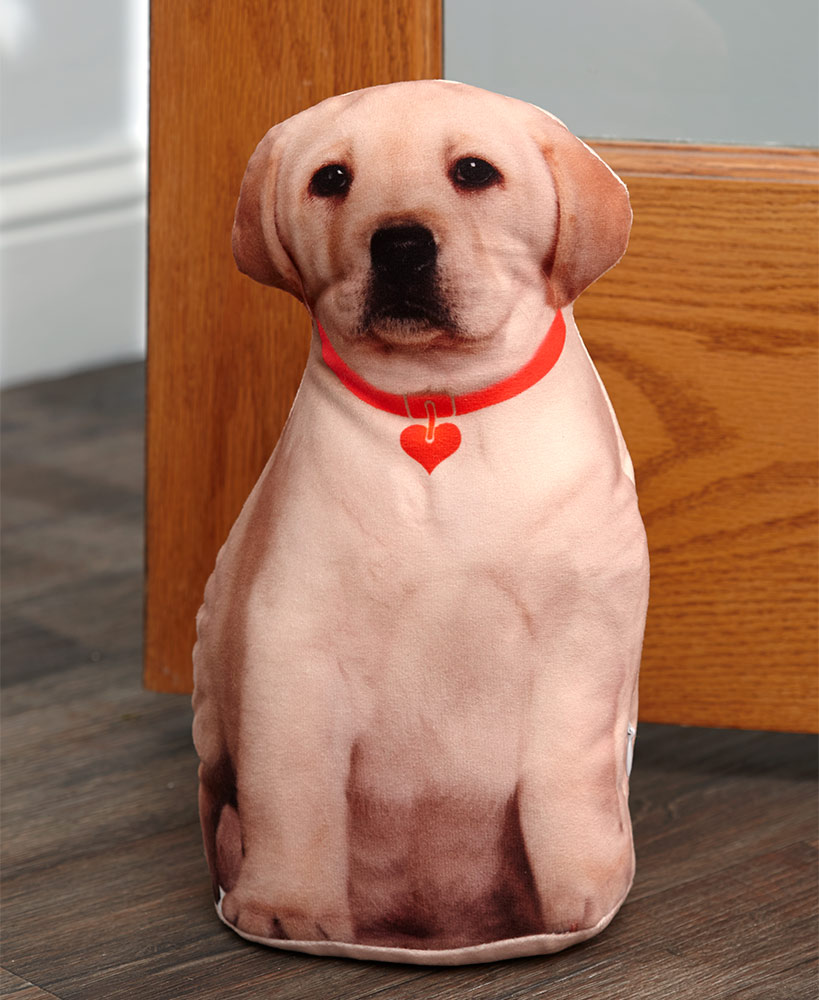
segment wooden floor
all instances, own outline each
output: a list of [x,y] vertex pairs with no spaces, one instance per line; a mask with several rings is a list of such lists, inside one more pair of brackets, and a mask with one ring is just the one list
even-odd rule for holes
[[521,998],[624,1000],[817,1000],[816,742],[815,737],[641,726],[630,797],[638,857],[637,883],[621,913],[600,937],[559,955],[448,970],[307,957],[247,944],[219,923],[212,908],[196,816],[196,763],[190,739],[190,699],[144,692],[140,684],[142,581],[142,366],[127,365],[6,392],[3,401],[3,887],[2,932],[3,996],[38,998],[276,998],[437,1000]]

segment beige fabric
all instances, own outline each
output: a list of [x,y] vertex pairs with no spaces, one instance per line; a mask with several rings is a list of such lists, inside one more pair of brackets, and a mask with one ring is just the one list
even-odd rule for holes
[[217,902],[217,912],[221,920],[247,940],[274,947],[317,955],[337,956],[362,960],[390,961],[410,964],[433,965],[454,965],[475,964],[528,956],[554,953],[593,937],[607,927],[621,905],[619,900],[616,907],[595,925],[575,932],[533,935],[489,942],[484,944],[443,950],[397,947],[383,947],[334,941],[291,941],[249,934],[225,920],[221,912],[221,904]]
[[[316,324],[307,368],[285,431],[218,557],[198,618],[194,705],[204,840],[220,917],[250,939],[319,954],[450,964],[553,951],[594,935],[610,921],[628,891],[634,871],[626,770],[629,726],[636,727],[638,670],[648,589],[647,552],[626,445],[566,301],[616,261],[626,245],[630,216],[623,184],[556,120],[529,105],[459,85],[428,81],[375,88],[327,101],[271,130],[250,162],[237,213],[234,248],[242,270],[300,296],[345,364],[374,386],[392,393],[470,393],[508,378],[532,357],[561,308],[567,329],[558,361],[534,386],[506,400],[445,421],[458,427],[459,445],[430,471],[400,446],[411,417],[378,408],[355,395],[325,362]],[[500,179],[474,188],[459,186],[458,163],[477,159],[490,163]],[[338,165],[349,177],[343,193],[317,195],[316,171]]]

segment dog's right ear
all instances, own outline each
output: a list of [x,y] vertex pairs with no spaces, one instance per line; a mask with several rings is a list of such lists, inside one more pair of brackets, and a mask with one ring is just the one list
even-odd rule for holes
[[280,240],[277,226],[276,181],[283,148],[282,126],[278,125],[269,130],[256,148],[249,161],[244,176],[236,209],[232,233],[232,250],[239,270],[260,283],[283,289],[303,301],[300,278],[294,264]]
[[582,291],[618,262],[626,250],[632,219],[628,192],[624,183],[591,148],[571,133],[563,123],[548,113],[537,108],[535,134],[553,177],[558,199],[559,220],[556,243],[545,265],[554,306],[560,308],[574,301]]

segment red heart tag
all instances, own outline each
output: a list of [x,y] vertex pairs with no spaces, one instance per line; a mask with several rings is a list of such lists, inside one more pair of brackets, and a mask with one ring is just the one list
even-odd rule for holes
[[428,439],[428,428],[423,425],[411,425],[404,429],[400,437],[401,446],[409,456],[418,462],[431,474],[435,467],[457,450],[461,442],[461,434],[458,427],[453,423],[434,424],[432,431],[432,438]]

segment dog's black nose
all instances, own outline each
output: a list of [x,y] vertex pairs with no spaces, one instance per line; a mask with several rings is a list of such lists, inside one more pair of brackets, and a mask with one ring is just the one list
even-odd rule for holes
[[437,256],[437,247],[432,232],[422,225],[403,225],[378,229],[371,238],[370,251],[373,268],[383,277],[395,280],[418,278],[425,271],[433,267]]

